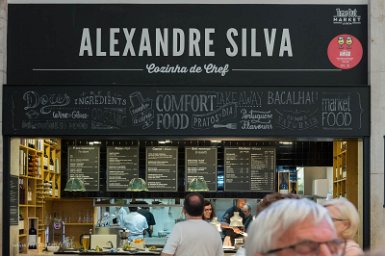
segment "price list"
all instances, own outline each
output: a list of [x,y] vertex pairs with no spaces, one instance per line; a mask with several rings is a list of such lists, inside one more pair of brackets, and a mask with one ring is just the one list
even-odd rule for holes
[[138,147],[124,146],[108,146],[107,149],[107,191],[126,191],[128,183],[131,179],[139,177],[139,151]]
[[250,147],[238,147],[236,148],[225,148],[224,167],[224,191],[250,191]]
[[78,178],[83,181],[85,185],[86,191],[99,191],[99,173],[100,167],[99,154],[100,150],[99,146],[70,146],[68,149],[68,179],[73,178]]
[[250,173],[251,181],[251,191],[267,192],[271,192],[275,191],[274,187],[275,181],[275,175],[276,155],[276,151],[274,147],[253,147],[251,150],[251,166],[250,170],[251,174]]
[[210,191],[217,191],[217,147],[186,147],[185,152],[185,156],[186,184],[186,192],[188,189],[188,184],[195,178],[203,178],[206,182]]
[[177,159],[178,148],[171,146],[158,146],[154,147],[146,147],[146,179],[149,191],[164,192],[172,192],[177,191],[177,169],[178,157]]

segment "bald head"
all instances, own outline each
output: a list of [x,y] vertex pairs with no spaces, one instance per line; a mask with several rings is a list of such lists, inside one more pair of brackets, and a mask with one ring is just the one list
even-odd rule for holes
[[191,216],[200,216],[203,214],[204,204],[204,200],[203,196],[198,193],[191,193],[187,195],[184,202],[184,208],[187,214],[188,214]]

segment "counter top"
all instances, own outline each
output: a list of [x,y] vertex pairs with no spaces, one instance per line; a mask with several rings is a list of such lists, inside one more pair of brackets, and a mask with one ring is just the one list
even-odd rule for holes
[[161,251],[134,251],[119,251],[113,252],[109,251],[97,252],[93,250],[90,250],[86,252],[82,251],[72,251],[56,252],[53,254],[58,255],[75,255],[73,254],[80,255],[160,255]]
[[[156,255],[160,255],[161,251],[161,250],[150,251],[146,250],[139,250],[127,251],[119,250],[115,252],[108,251],[98,252],[94,251],[96,250],[90,250],[86,252],[77,250],[72,250],[68,251],[49,252],[45,251],[41,252],[35,251],[31,251],[26,254],[18,254],[21,256],[47,256],[74,255],[128,255],[141,256],[152,255],[152,256]],[[228,256],[235,255],[236,251],[234,250],[224,249],[225,254],[223,255]]]

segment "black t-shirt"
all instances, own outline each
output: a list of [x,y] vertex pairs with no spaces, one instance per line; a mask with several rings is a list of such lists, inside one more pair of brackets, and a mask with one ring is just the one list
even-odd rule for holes
[[152,225],[156,225],[156,223],[153,215],[149,210],[143,209],[139,209],[137,212],[144,216],[146,218],[148,226]]

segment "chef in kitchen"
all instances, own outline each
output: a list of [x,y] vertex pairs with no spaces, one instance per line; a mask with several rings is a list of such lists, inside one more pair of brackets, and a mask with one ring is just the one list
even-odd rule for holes
[[133,202],[131,202],[128,208],[129,208],[129,213],[122,216],[121,217],[121,221],[120,223],[121,227],[126,229],[130,232],[129,236],[129,240],[133,240],[137,238],[143,238],[144,231],[148,228],[147,220],[144,216],[137,212],[138,208],[139,207],[133,206],[132,207]]

